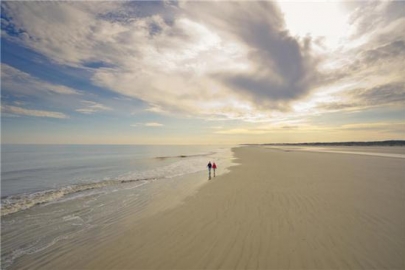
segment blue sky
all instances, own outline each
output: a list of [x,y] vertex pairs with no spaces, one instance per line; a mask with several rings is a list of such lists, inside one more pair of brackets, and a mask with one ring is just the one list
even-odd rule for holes
[[1,97],[2,143],[147,144],[221,144],[287,142],[367,140],[405,139],[405,20],[405,2],[351,2],[221,1],[217,2],[169,1],[110,1],[38,2],[2,1],[1,6]]

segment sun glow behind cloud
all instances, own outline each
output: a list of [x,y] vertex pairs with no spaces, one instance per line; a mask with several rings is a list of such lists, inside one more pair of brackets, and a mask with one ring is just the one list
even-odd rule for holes
[[338,46],[342,40],[348,33],[349,28],[348,21],[348,16],[344,11],[339,1],[320,2],[316,1],[303,2],[279,1],[280,8],[284,16],[286,27],[293,36],[303,37],[310,36],[314,38],[324,38],[324,42],[329,46],[334,47]]

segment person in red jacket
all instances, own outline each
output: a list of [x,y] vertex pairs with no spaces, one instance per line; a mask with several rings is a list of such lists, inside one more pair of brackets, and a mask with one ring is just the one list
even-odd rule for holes
[[215,161],[212,165],[212,167],[214,172],[214,176],[215,178],[215,173],[217,166],[215,163]]

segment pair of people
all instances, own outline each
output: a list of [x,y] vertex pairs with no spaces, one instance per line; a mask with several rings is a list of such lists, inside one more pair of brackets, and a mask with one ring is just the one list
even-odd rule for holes
[[207,166],[209,171],[209,179],[211,179],[211,170],[212,168],[214,172],[214,176],[215,178],[215,173],[217,166],[215,163],[215,161],[212,165],[211,162],[209,162]]

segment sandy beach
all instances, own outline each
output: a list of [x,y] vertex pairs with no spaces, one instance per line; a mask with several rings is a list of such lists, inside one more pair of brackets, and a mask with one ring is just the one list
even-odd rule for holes
[[129,216],[123,223],[114,225],[115,235],[101,240],[95,234],[93,241],[69,243],[61,241],[49,250],[21,257],[10,269],[405,269],[405,177],[405,158],[299,151],[250,146],[234,149],[238,165],[231,168],[231,172],[212,179],[195,193],[176,206],[136,221]]

